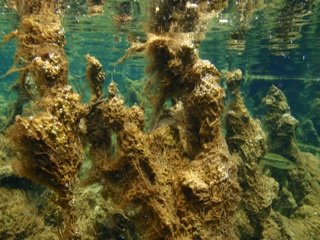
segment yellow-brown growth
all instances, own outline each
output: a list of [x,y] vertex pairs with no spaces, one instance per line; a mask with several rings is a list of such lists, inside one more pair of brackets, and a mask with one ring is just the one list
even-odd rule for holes
[[8,129],[7,136],[14,144],[18,154],[18,159],[13,164],[14,170],[19,174],[48,187],[57,194],[56,203],[61,207],[63,220],[60,225],[61,239],[80,239],[81,235],[76,227],[76,215],[74,206],[75,198],[74,189],[78,171],[83,159],[82,152],[83,151],[78,127],[81,117],[86,113],[85,108],[81,105],[79,96],[73,92],[71,87],[67,85],[68,65],[63,47],[65,43],[64,38],[64,33],[61,23],[62,18],[61,13],[60,3],[48,0],[42,1],[26,1],[15,1],[15,6],[21,19],[19,27],[15,35],[18,39],[15,63],[22,72],[20,79],[21,88],[30,96],[26,86],[26,79],[29,78],[37,88],[34,110],[34,115],[23,118],[18,115],[14,124]]
[[76,218],[76,214],[74,210],[74,203],[75,199],[74,192],[74,186],[79,168],[83,159],[81,142],[76,128],[80,118],[83,114],[83,109],[78,95],[73,93],[70,86],[64,86],[66,87],[52,88],[52,96],[45,99],[42,104],[45,109],[36,115],[24,118],[17,116],[16,121],[13,126],[8,129],[7,136],[15,145],[16,150],[19,152],[19,159],[13,163],[14,170],[20,175],[28,178],[35,182],[43,184],[55,192],[58,196],[57,203],[62,209],[64,220],[64,227],[60,226],[62,229],[64,238],[72,237],[79,238],[79,233],[75,225]]
[[[142,131],[143,114],[137,106],[130,108],[124,106],[124,102],[117,94],[113,95],[117,91],[111,91],[109,99],[101,103],[98,107],[109,131],[116,135],[116,147],[114,153],[104,157],[94,153],[101,153],[100,148],[90,153],[95,162],[94,174],[104,186],[103,196],[111,200],[112,208],[121,208],[121,217],[125,219],[124,232],[130,232],[131,227],[135,226],[136,233],[149,239],[217,239],[221,236],[231,239],[235,238],[232,225],[235,210],[239,201],[239,187],[237,183],[236,166],[228,152],[227,147],[221,133],[221,125],[215,125],[218,129],[212,135],[200,149],[194,159],[190,160],[185,153],[183,142],[185,127],[181,122],[177,122],[182,113],[183,109],[175,109],[169,110],[168,116],[159,122],[157,127],[145,135]],[[109,222],[108,230],[113,229],[113,221]],[[198,134],[188,136],[201,138],[202,134]],[[218,99],[225,95],[212,95]],[[210,117],[209,112],[216,112],[213,110],[208,112],[206,116]],[[114,89],[111,84],[108,90]]]
[[199,79],[188,77],[190,69],[198,58],[192,46],[188,41],[183,41],[183,39],[178,39],[178,34],[176,39],[168,36],[160,36],[152,35],[146,44],[145,53],[150,60],[150,64],[147,66],[146,71],[149,75],[149,77],[146,88],[149,98],[153,103],[155,110],[155,114],[158,114],[166,100],[173,98],[178,100],[185,91],[189,91],[194,88],[195,84]]
[[90,85],[92,90],[91,98],[91,102],[95,102],[99,99],[103,98],[103,83],[105,79],[105,74],[102,68],[102,64],[94,57],[93,57],[88,54],[87,53],[86,58],[88,62],[86,77],[90,81]]
[[166,0],[162,1],[158,0],[152,0],[151,3],[150,12],[152,17],[149,23],[149,32],[157,35],[161,35],[162,33],[175,32],[183,32],[185,33],[190,32],[196,35],[200,32],[205,31],[201,28],[207,23],[209,18],[221,12],[227,5],[227,0],[214,0],[216,1],[199,0],[195,2],[184,0],[180,1],[172,0]]
[[[225,94],[220,85],[220,74],[210,62],[199,59],[192,35],[182,31],[194,31],[206,14],[214,12],[214,4],[201,1],[196,5],[186,1],[153,1],[152,19],[147,42],[133,45],[119,62],[136,52],[145,53],[150,63],[147,67],[148,79],[145,89],[154,109],[151,126],[146,133],[142,132],[140,121],[134,121],[137,117],[135,111],[124,107],[124,102],[113,90],[108,100],[98,106],[106,124],[116,136],[117,142],[114,154],[103,161],[96,159],[96,175],[105,186],[104,197],[112,199],[111,203],[122,210],[121,216],[125,221],[124,231],[129,232],[130,223],[134,225],[138,235],[150,239],[235,239],[233,224],[235,211],[239,202],[240,190],[237,181],[237,170],[235,161],[230,155],[222,133],[220,118],[222,113]],[[190,21],[183,19],[184,10],[188,10]],[[164,14],[172,17],[163,19]],[[171,104],[165,105],[169,99]],[[111,222],[108,228],[113,228]],[[181,23],[181,27],[176,23]]]
[[[30,15],[23,14],[22,24],[17,33],[19,43],[17,55],[25,61],[21,68],[32,76],[38,88],[39,99],[36,104],[36,115],[24,118],[19,116],[7,135],[14,142],[21,157],[14,165],[16,170],[22,175],[48,186],[58,195],[57,202],[64,212],[63,239],[77,239],[81,237],[76,225],[74,185],[79,167],[82,160],[82,147],[80,139],[83,135],[90,144],[90,156],[93,161],[92,177],[103,185],[103,195],[109,202],[110,208],[116,209],[104,223],[109,233],[119,227],[129,234],[133,228],[139,238],[159,239],[236,239],[233,224],[236,208],[239,202],[240,190],[237,182],[236,163],[230,155],[222,133],[220,118],[223,110],[224,92],[220,85],[220,74],[212,63],[199,59],[192,35],[183,31],[194,31],[199,23],[216,10],[214,3],[201,1],[194,5],[187,1],[164,1],[168,5],[174,5],[172,17],[181,20],[165,22],[171,24],[165,34],[148,34],[148,42],[132,49],[145,53],[150,60],[147,70],[149,77],[146,89],[154,108],[154,115],[151,127],[144,132],[145,123],[143,110],[138,106],[127,107],[119,94],[115,83],[111,83],[108,88],[108,97],[103,99],[102,87],[103,77],[101,65],[94,59],[88,56],[89,64],[87,75],[91,82],[92,92],[91,102],[86,109],[82,106],[78,95],[74,94],[67,84],[67,66],[63,48],[63,34],[57,30],[54,34],[46,26],[56,29],[61,29],[59,15],[53,13],[48,0],[48,5]],[[190,13],[190,19],[182,18],[180,7]],[[45,38],[39,37],[39,29],[46,33]],[[188,24],[180,28],[175,25],[180,22]],[[161,18],[157,18],[157,27],[161,25]],[[171,105],[165,106],[166,100],[171,100]],[[20,81],[24,87],[26,77]],[[29,46],[33,40],[36,48]],[[49,12],[44,19],[41,15]],[[115,223],[117,218],[124,221]]]
[[299,151],[296,140],[296,134],[295,132],[299,122],[291,115],[290,108],[288,104],[285,96],[281,90],[274,86],[272,86],[269,91],[266,97],[262,100],[262,104],[265,109],[266,113],[265,119],[266,125],[268,132],[268,146],[271,152],[275,152],[284,156],[295,162],[299,155]]
[[17,51],[15,59],[15,67],[8,72],[19,70],[23,70],[20,78],[22,89],[26,90],[25,83],[28,73],[32,76],[38,89],[38,94],[41,96],[51,87],[56,84],[67,85],[68,65],[63,47],[65,45],[64,32],[61,22],[62,23],[60,3],[52,1],[24,1],[15,1],[15,7],[17,10],[21,19],[18,30],[10,35],[18,38]]
[[[267,222],[273,222],[270,216],[272,202],[277,195],[279,186],[275,180],[262,174],[259,164],[259,162],[266,152],[266,139],[258,120],[254,120],[250,115],[244,104],[240,88],[240,82],[242,78],[242,72],[238,69],[231,72],[227,73],[226,78],[228,90],[232,94],[232,98],[228,106],[225,118],[227,132],[226,133],[226,138],[230,152],[239,162],[239,177],[240,184],[243,189],[240,209],[244,208],[242,214],[249,219],[250,225],[254,231],[253,236],[260,239],[262,232],[266,226]],[[238,229],[239,235],[247,234],[244,229]],[[238,223],[242,224],[243,219],[237,219]]]
[[95,15],[102,15],[104,12],[104,3],[107,1],[103,0],[87,0],[86,3],[87,1],[88,9],[88,15],[94,16]]

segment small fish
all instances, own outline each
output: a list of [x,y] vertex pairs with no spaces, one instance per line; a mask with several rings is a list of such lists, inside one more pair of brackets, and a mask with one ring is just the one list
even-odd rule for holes
[[291,169],[296,167],[296,166],[293,162],[286,158],[278,154],[272,153],[268,153],[261,159],[260,164],[264,166],[270,166],[279,169],[286,170]]

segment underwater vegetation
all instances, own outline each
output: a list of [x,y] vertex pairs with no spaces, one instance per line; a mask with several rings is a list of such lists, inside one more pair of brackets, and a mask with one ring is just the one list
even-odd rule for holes
[[[225,74],[226,92],[221,84],[222,75],[212,63],[199,57],[198,50],[207,30],[205,26],[227,6],[227,1],[152,0],[149,4],[149,21],[147,25],[145,41],[132,41],[125,55],[116,64],[120,64],[135,55],[144,56],[148,61],[145,69],[146,79],[142,95],[132,87],[132,98],[143,100],[128,107],[116,84],[111,80],[105,94],[103,86],[106,75],[99,60],[88,54],[84,57],[87,62],[86,76],[91,90],[90,98],[86,104],[68,81],[69,67],[64,48],[66,44],[63,26],[64,1],[41,0],[14,0],[11,5],[18,13],[20,22],[17,30],[5,37],[4,42],[16,38],[15,64],[7,73],[19,72],[19,77],[10,88],[17,96],[10,115],[2,125],[0,171],[0,239],[187,239],[217,240],[228,239],[319,239],[320,233],[320,162],[314,155],[301,151],[296,138],[296,131],[299,121],[292,116],[286,97],[278,87],[272,86],[259,105],[261,120],[255,119],[247,109],[241,89],[242,73],[239,68]],[[87,1],[89,15],[94,16],[102,14],[105,1]],[[118,14],[112,18],[117,22],[126,22],[126,17],[131,18],[130,11],[120,4]],[[303,123],[312,129],[317,115],[310,112],[310,120]]]

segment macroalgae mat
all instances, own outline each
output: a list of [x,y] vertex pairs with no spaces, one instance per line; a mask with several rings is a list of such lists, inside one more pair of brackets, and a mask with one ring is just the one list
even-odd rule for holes
[[[4,42],[16,38],[15,65],[7,73],[18,72],[19,77],[10,89],[18,94],[12,113],[4,126],[5,137],[0,140],[6,144],[2,151],[7,160],[1,159],[0,181],[10,183],[1,187],[0,239],[202,239],[316,239],[320,234],[319,180],[320,176],[319,161],[313,155],[299,151],[295,133],[298,122],[291,114],[285,95],[277,87],[272,86],[260,106],[263,112],[262,122],[253,118],[247,109],[240,88],[243,73],[239,69],[225,73],[224,77],[230,96],[226,105],[226,93],[220,82],[222,75],[212,63],[199,57],[199,46],[204,39],[209,21],[220,13],[227,5],[227,1],[216,1],[156,0],[139,2],[147,9],[148,21],[145,28],[146,40],[131,39],[131,45],[117,64],[123,63],[134,55],[144,56],[148,61],[145,70],[146,80],[143,87],[142,103],[129,106],[121,95],[115,82],[110,81],[105,92],[103,86],[106,75],[99,60],[91,55],[82,56],[87,60],[87,71],[85,75],[91,89],[90,99],[85,104],[68,81],[69,70],[65,50],[65,32],[62,26],[66,1],[38,0],[10,1],[11,7],[17,11],[20,21],[17,30],[5,37]],[[105,1],[87,1],[89,15],[93,17],[104,14]],[[122,10],[113,18],[116,23],[129,22],[133,20],[129,10]],[[7,187],[14,182],[26,182],[30,189]],[[35,201],[27,200],[25,192],[37,197]],[[257,4],[252,12],[264,6]],[[266,165],[263,170],[259,165]]]

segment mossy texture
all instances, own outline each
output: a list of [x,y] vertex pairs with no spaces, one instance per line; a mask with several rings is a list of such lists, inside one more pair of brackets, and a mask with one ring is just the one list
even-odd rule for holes
[[[148,79],[145,89],[154,109],[151,121],[144,132],[144,114],[138,106],[127,107],[112,83],[108,89],[108,98],[97,105],[92,111],[91,116],[100,116],[105,127],[105,144],[101,144],[103,139],[92,146],[90,152],[95,164],[92,175],[104,186],[103,195],[120,211],[115,214],[114,219],[122,219],[118,226],[123,228],[123,236],[129,238],[133,231],[142,239],[236,239],[233,224],[235,211],[240,199],[240,189],[238,184],[236,163],[229,153],[227,145],[223,137],[220,119],[223,111],[225,94],[220,85],[220,74],[213,64],[199,58],[192,37],[184,32],[188,27],[177,30],[175,20],[162,22],[156,17],[150,25],[155,30],[148,33],[148,42],[135,44],[128,50],[124,58],[120,59],[118,64],[134,53],[144,53],[149,60],[149,64],[146,68]],[[173,16],[180,16],[180,6],[194,12],[191,22],[185,23],[197,25],[199,18],[203,18],[209,12],[203,13],[201,5],[175,1],[159,3],[159,15],[164,5],[173,11]],[[105,229],[111,231],[115,228],[115,221],[109,221]],[[96,126],[90,125],[90,132],[100,131],[101,125]],[[108,146],[109,151],[103,156],[103,150],[95,146]],[[167,106],[168,99],[172,106]],[[162,30],[157,29],[162,24]]]
[[35,236],[39,234],[43,231],[45,227],[44,223],[37,213],[38,211],[36,206],[28,201],[27,197],[24,192],[20,190],[0,188],[0,197],[1,195],[0,204],[0,239],[32,239],[32,236]]
[[[73,93],[72,88],[67,85],[68,65],[63,48],[64,44],[64,33],[61,23],[62,19],[60,3],[49,1],[15,1],[15,6],[20,17],[20,25],[15,35],[18,39],[16,59],[16,64],[21,71],[20,80],[21,88],[33,99],[37,99],[34,109],[34,115],[27,117],[17,116],[15,122],[7,132],[7,137],[15,144],[15,148],[19,152],[17,161],[13,162],[13,167],[16,172],[36,182],[47,186],[57,194],[57,202],[63,213],[63,220],[60,226],[62,239],[80,238],[76,223],[76,214],[74,208],[74,185],[80,165],[83,159],[82,152],[82,146],[77,128],[81,117],[85,112],[78,95]],[[36,85],[36,91],[33,96],[26,87],[27,76]]]
[[274,86],[272,86],[266,96],[262,101],[262,102],[265,107],[266,111],[265,121],[268,132],[269,150],[276,153],[282,154],[294,162],[298,158],[299,151],[296,140],[296,129],[299,122],[291,115],[290,108],[288,104],[285,96],[281,90]]
[[[226,138],[229,149],[234,157],[239,159],[239,168],[240,184],[243,189],[241,197],[241,203],[240,208],[244,208],[242,212],[254,231],[251,235],[260,238],[264,225],[268,220],[273,201],[278,194],[279,186],[277,182],[272,178],[265,176],[260,169],[259,162],[266,152],[267,148],[265,135],[262,130],[259,120],[255,120],[251,117],[244,104],[240,88],[240,84],[242,77],[242,72],[238,69],[226,74],[226,79],[228,90],[233,96],[228,106],[225,118],[227,131]],[[244,237],[247,232],[240,228],[238,234],[240,238]],[[237,219],[239,225],[242,225],[243,219]]]
[[[105,76],[101,62],[90,54],[86,55],[87,65],[86,77],[90,84],[91,92],[90,100],[86,105],[68,83],[68,64],[64,50],[63,11],[63,1],[13,1],[20,18],[19,29],[4,39],[17,38],[17,50],[14,67],[7,73],[19,71],[21,77],[11,86],[19,95],[5,136],[14,144],[14,149],[1,164],[2,179],[10,178],[13,174],[6,162],[8,157],[13,158],[12,167],[15,173],[48,187],[50,199],[42,199],[39,209],[29,204],[21,191],[1,188],[3,201],[0,205],[0,238],[27,239],[35,236],[39,239],[148,239],[156,240],[291,239],[302,239],[304,235],[314,240],[319,234],[319,178],[319,162],[311,155],[300,152],[294,135],[298,122],[291,114],[285,95],[276,87],[272,87],[260,106],[266,110],[264,119],[267,135],[263,132],[260,121],[252,118],[247,109],[240,89],[242,74],[239,69],[225,74],[226,82],[231,98],[225,110],[226,94],[220,83],[222,75],[212,63],[199,57],[198,48],[206,32],[208,21],[222,11],[228,1],[205,1],[155,0],[151,1],[145,42],[134,42],[117,64],[134,54],[143,54],[148,60],[143,99],[137,89],[140,83],[130,82],[130,107],[121,95],[115,82],[110,81],[105,95],[103,87]],[[89,15],[102,14],[104,1],[88,1]],[[260,160],[269,156],[269,161],[288,160],[287,166],[277,164],[261,167]],[[315,119],[317,115],[309,113],[313,120],[304,124],[317,141]],[[224,113],[227,134],[223,135],[221,119]],[[150,102],[150,108],[146,109],[144,104],[138,105],[135,100]],[[87,166],[78,174],[84,159]],[[13,202],[7,201],[7,195],[15,198]],[[39,219],[37,215],[40,208],[43,218]],[[121,14],[125,13],[124,6],[120,4]],[[126,15],[118,15],[117,20]],[[49,226],[58,228],[48,230]],[[28,102],[28,109],[23,105]],[[14,223],[21,223],[17,228]]]

